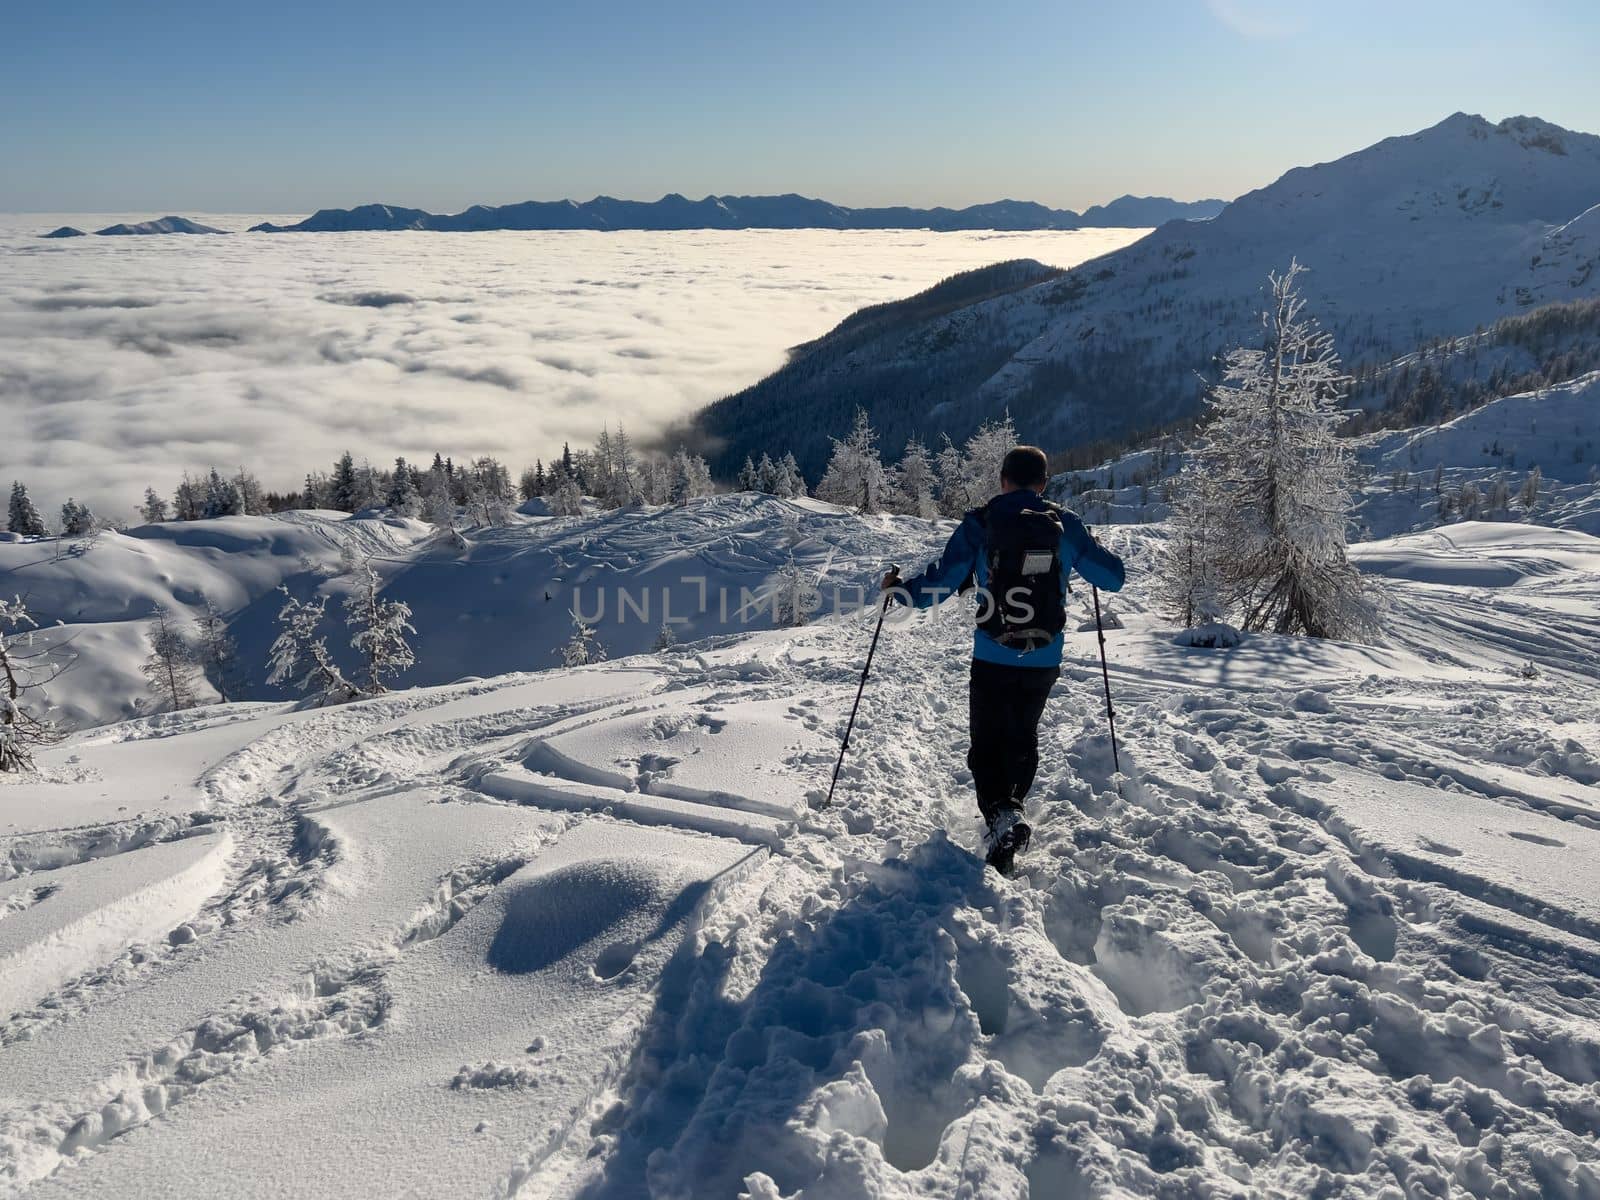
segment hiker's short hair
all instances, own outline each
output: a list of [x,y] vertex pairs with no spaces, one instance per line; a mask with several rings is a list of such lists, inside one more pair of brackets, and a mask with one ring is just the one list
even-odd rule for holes
[[1038,490],[1048,482],[1048,466],[1046,454],[1039,447],[1023,445],[1014,448],[1006,454],[1001,467],[1001,478],[1017,487]]

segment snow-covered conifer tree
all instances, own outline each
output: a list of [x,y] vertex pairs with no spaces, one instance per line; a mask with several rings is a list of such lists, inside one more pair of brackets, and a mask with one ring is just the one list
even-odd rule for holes
[[415,485],[410,468],[403,457],[397,457],[385,501],[390,510],[397,516],[414,518],[420,515],[422,510],[422,499]]
[[901,459],[891,474],[892,511],[929,520],[938,515],[938,506],[935,496],[936,484],[932,459],[920,439],[912,438],[907,444]]
[[94,515],[88,507],[69,497],[62,507],[61,518],[62,535],[66,537],[82,537],[95,532],[96,524]]
[[1226,356],[1223,380],[1206,399],[1212,418],[1190,460],[1189,475],[1206,479],[1206,486],[1180,489],[1176,519],[1197,529],[1205,562],[1201,578],[1217,580],[1222,604],[1241,613],[1243,628],[1324,637],[1360,638],[1371,631],[1373,620],[1358,571],[1347,561],[1345,531],[1352,498],[1351,460],[1334,433],[1344,416],[1340,404],[1346,382],[1330,336],[1307,316],[1295,283],[1303,268],[1293,262],[1285,273],[1269,275],[1270,303],[1263,315],[1265,339],[1260,348],[1236,348]]
[[534,467],[525,468],[519,477],[518,490],[522,500],[526,502],[543,495],[544,489],[544,474],[541,460],[537,460]]
[[141,519],[148,524],[160,523],[167,519],[168,509],[166,501],[151,487],[147,487],[144,500],[139,510]]
[[164,607],[158,607],[154,616],[150,639],[151,652],[141,670],[161,709],[179,711],[192,707],[196,701],[196,674],[198,663],[196,652],[179,627],[173,615]]
[[354,632],[350,643],[363,660],[365,672],[364,690],[371,696],[387,691],[383,679],[401,674],[415,664],[415,655],[405,636],[416,632],[410,622],[411,608],[407,603],[383,599],[380,594],[382,582],[369,563],[364,563],[358,571],[355,587],[345,602],[346,623]]
[[201,594],[202,610],[197,620],[197,637],[195,652],[199,666],[224,703],[240,698],[243,688],[236,644],[222,615],[208,598]]
[[652,648],[655,653],[662,653],[672,650],[679,643],[675,632],[669,623],[663,622],[659,629]]
[[328,501],[331,508],[352,513],[356,511],[359,500],[359,489],[356,466],[351,452],[346,450],[337,461],[330,482]]
[[871,427],[866,411],[858,407],[850,434],[844,439],[833,439],[833,453],[825,473],[816,490],[817,498],[844,507],[853,507],[863,514],[882,512],[885,492],[885,472],[879,456],[875,431]]
[[271,668],[267,682],[293,687],[324,702],[342,702],[359,696],[359,689],[342,675],[328,650],[325,639],[317,634],[325,614],[326,597],[319,598],[315,603],[299,601],[289,594],[286,587],[279,587],[286,600],[277,618],[280,631],[269,652]]
[[786,452],[782,460],[777,464],[772,492],[782,498],[795,498],[804,497],[808,494],[806,481],[795,457],[792,452]]
[[201,515],[206,519],[238,515],[243,511],[242,499],[237,487],[233,482],[222,477],[216,469],[210,469],[204,487]]
[[20,482],[14,482],[11,490],[8,514],[8,527],[11,532],[28,537],[42,537],[47,535],[48,531],[43,519],[31,498],[25,485]]
[[671,479],[671,502],[679,504],[711,495],[714,489],[708,464],[701,456],[689,454],[682,446],[672,456],[670,465]]
[[574,629],[571,637],[566,644],[555,652],[561,657],[564,666],[573,667],[597,663],[606,659],[606,652],[593,627],[583,620],[574,608],[571,612]]
[[746,492],[761,490],[759,486],[760,477],[754,461],[748,454],[736,478],[736,490]]

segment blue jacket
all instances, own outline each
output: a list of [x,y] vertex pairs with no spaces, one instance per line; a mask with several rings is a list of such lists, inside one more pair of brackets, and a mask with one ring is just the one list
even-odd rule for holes
[[[949,540],[940,558],[919,574],[901,585],[915,608],[928,608],[955,594],[971,574],[977,587],[987,586],[988,570],[984,527],[975,510],[967,513]],[[1096,543],[1080,520],[1071,512],[1061,511],[1063,533],[1060,552],[1063,592],[1073,569],[1094,586],[1107,591],[1120,591],[1126,577],[1122,560]],[[975,628],[973,657],[983,661],[1027,667],[1058,667],[1063,657],[1064,635],[1058,634],[1051,643],[1027,652],[1003,646],[983,630]],[[1045,503],[1036,492],[1021,489],[997,496],[989,504],[994,511],[1044,508]]]

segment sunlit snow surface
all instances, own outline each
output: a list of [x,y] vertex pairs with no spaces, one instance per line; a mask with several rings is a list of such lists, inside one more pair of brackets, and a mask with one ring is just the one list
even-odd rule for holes
[[[96,934],[76,960],[33,952],[27,997],[0,1024],[0,1194],[66,1196],[978,1197],[1416,1195],[1592,1196],[1600,1186],[1600,699],[1600,540],[1576,531],[1474,522],[1361,546],[1360,560],[1382,591],[1388,636],[1374,648],[1250,635],[1234,650],[1183,649],[1145,603],[1157,530],[1103,529],[1133,567],[1108,644],[1126,778],[1113,779],[1092,633],[1069,634],[1072,659],[1047,713],[1024,874],[1006,882],[983,870],[965,765],[965,622],[924,618],[884,633],[833,809],[818,810],[868,637],[860,622],[829,621],[579,669],[458,683],[325,710],[226,705],[89,732],[42,756],[53,782],[0,786],[14,834],[0,841],[0,954],[22,954],[67,928]],[[724,497],[663,515],[661,543],[716,525],[730,561],[759,576],[781,526],[776,505]],[[848,549],[841,560],[916,559],[939,535],[899,521],[842,519],[817,508],[792,520]],[[595,518],[592,547],[633,535]]]
[[[70,495],[123,517],[151,483],[165,495],[184,469],[251,467],[269,487],[290,488],[347,448],[384,466],[395,456],[496,454],[517,469],[558,452],[563,441],[588,446],[606,422],[644,438],[780,366],[787,348],[815,337],[864,305],[904,297],[959,271],[1019,257],[1066,267],[1129,243],[1145,230],[1090,230],[1054,233],[932,233],[913,231],[786,231],[394,233],[38,238],[63,223],[90,230],[136,215],[0,214],[0,476],[29,480],[42,507],[52,511]],[[201,222],[237,232],[261,218],[194,214]]]

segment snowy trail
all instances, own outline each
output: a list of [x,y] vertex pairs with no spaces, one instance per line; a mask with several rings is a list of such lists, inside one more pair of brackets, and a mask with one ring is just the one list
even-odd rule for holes
[[[573,671],[416,691],[316,714],[257,708],[217,747],[210,718],[167,734],[175,752],[211,737],[178,823],[194,808],[236,844],[225,880],[180,935],[118,956],[0,1026],[0,1193],[163,1195],[829,1196],[1354,1195],[1600,1196],[1600,762],[1600,703],[1583,652],[1600,642],[1595,543],[1558,535],[1470,553],[1519,561],[1489,616],[1476,591],[1427,574],[1405,545],[1394,549],[1390,645],[1366,649],[1253,638],[1233,652],[1180,650],[1129,594],[1110,648],[1126,777],[1112,778],[1092,634],[1077,634],[1043,731],[1026,872],[1009,882],[983,870],[965,763],[967,627],[956,615],[885,632],[833,810],[818,810],[868,634],[860,623],[831,622]],[[47,921],[59,872],[24,854],[2,897],[4,920]],[[136,839],[85,862],[105,870],[143,854]]]

